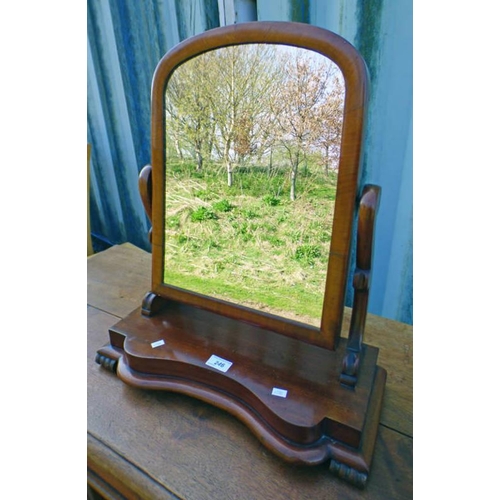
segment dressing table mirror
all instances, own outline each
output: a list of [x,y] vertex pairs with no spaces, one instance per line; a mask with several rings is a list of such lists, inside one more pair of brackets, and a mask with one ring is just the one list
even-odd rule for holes
[[[162,58],[155,71],[152,88],[151,161],[139,174],[139,191],[151,223],[152,281],[141,306],[109,330],[109,343],[98,351],[96,361],[133,387],[180,392],[218,406],[241,420],[269,450],[290,463],[314,466],[327,461],[334,474],[362,488],[366,483],[374,450],[386,376],[385,370],[377,366],[378,349],[363,343],[370,280],[374,229],[380,189],[375,185],[358,186],[368,91],[366,64],[352,45],[332,32],[310,25],[288,22],[252,22],[214,29],[181,42]],[[346,286],[354,286],[354,303],[348,338],[341,338]],[[353,282],[347,283],[352,245],[356,261]]]

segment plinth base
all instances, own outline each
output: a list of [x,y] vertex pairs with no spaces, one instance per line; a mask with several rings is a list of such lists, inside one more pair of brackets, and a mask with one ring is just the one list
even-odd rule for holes
[[332,472],[361,488],[367,481],[376,438],[386,377],[386,371],[376,365],[378,349],[364,345],[358,382],[354,390],[339,384],[346,341],[342,338],[335,352],[289,338],[270,331],[180,303],[170,302],[153,317],[142,316],[140,307],[109,330],[110,343],[98,351],[96,361],[106,368],[115,372],[125,383],[140,388],[180,392],[212,404],[229,412],[244,422],[267,448],[288,462],[314,466],[329,460]]

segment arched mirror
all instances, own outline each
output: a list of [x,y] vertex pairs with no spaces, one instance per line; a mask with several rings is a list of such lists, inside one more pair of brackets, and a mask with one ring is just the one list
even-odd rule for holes
[[[362,487],[366,481],[375,444],[386,374],[376,363],[378,350],[362,343],[368,300],[374,225],[380,189],[375,186],[358,187],[367,92],[367,73],[364,61],[349,43],[327,30],[299,23],[256,22],[209,30],[174,47],[158,64],[152,86],[152,161],[139,174],[139,190],[152,225],[152,284],[140,307],[109,330],[110,343],[98,351],[97,362],[115,372],[127,384],[142,388],[182,392],[221,407],[242,420],[270,450],[289,462],[310,465],[329,461],[332,472]],[[354,304],[348,338],[340,338],[353,233],[357,235],[354,280]]]
[[320,328],[334,211],[344,107],[344,81],[338,66],[325,57],[311,50],[275,44],[245,44],[220,48],[198,55],[176,68],[168,81],[165,93],[165,118],[166,122],[164,284],[176,287]]
[[367,85],[365,64],[352,47],[339,38],[319,39],[315,30],[294,31],[289,23],[273,23],[273,29],[266,29],[266,23],[250,23],[234,29],[212,30],[181,44],[158,65],[153,86],[152,114],[154,195],[156,210],[153,214],[154,294],[176,300],[257,324],[288,336],[331,349],[337,345],[341,328],[357,186]]

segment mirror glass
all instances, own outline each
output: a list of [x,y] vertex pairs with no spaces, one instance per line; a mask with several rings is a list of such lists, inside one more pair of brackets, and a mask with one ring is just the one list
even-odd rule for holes
[[311,50],[272,44],[246,44],[220,48],[198,55],[176,68],[168,81],[165,94],[166,152],[164,280],[166,284],[287,318],[320,328],[335,201],[344,106],[344,80],[338,67],[329,59]]

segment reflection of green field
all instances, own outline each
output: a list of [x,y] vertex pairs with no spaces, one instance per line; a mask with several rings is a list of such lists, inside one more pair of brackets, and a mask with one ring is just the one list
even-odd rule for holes
[[[238,285],[215,279],[208,279],[173,271],[165,271],[165,282],[206,295],[237,303],[292,319],[312,324],[316,324],[321,312],[322,301],[314,294],[309,293],[299,287],[291,287],[286,290],[279,286],[269,284],[265,287],[242,288]],[[294,310],[290,311],[291,304],[295,304]]]
[[266,171],[235,172],[233,187],[226,186],[224,175],[214,169],[197,174],[191,166],[182,164],[168,166],[166,194],[166,223],[165,282],[183,288],[318,326],[321,315],[333,210],[336,177],[332,174],[326,177],[322,171],[314,175],[310,171],[302,175],[297,186],[298,198],[293,202],[288,199],[287,185],[288,177],[286,170],[269,175]]

